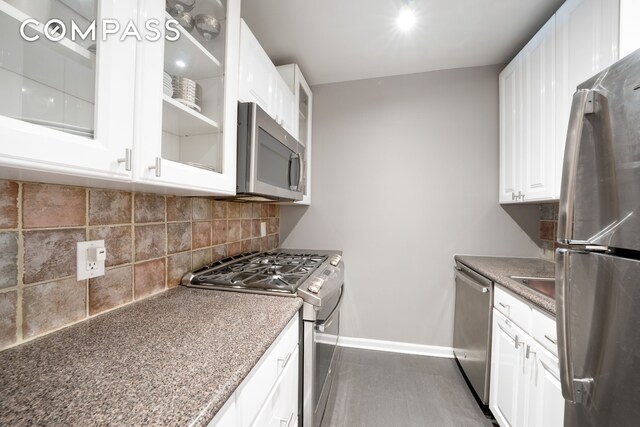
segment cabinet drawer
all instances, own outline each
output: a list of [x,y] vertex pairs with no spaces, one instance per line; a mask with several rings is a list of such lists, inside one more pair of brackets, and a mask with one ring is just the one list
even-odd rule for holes
[[252,427],[292,427],[297,423],[298,405],[298,368],[299,352],[297,346],[283,373],[252,424]]
[[533,338],[545,348],[553,354],[557,356],[558,352],[557,347],[557,338],[556,321],[548,315],[536,309],[533,309],[532,318],[533,316],[532,331]]
[[530,334],[531,328],[531,308],[524,302],[509,293],[499,286],[495,286],[494,299],[494,307],[500,312],[515,323],[526,332]]
[[284,370],[293,366],[297,376],[298,363],[293,361],[294,352],[296,356],[299,336],[299,329],[298,314],[290,322],[281,334],[263,356],[238,388],[237,395],[237,409],[240,416],[239,426],[246,427],[251,425]]

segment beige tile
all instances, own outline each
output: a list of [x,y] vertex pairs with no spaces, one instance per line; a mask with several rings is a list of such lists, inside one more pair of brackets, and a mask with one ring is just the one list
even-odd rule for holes
[[555,221],[540,221],[540,239],[545,240],[554,241],[555,239]]
[[241,249],[242,253],[246,253],[251,252],[251,239],[241,240]]
[[212,262],[212,251],[210,247],[205,249],[196,250],[192,252],[192,266],[194,270],[199,268]]
[[150,261],[134,265],[134,296],[136,300],[161,292],[165,289],[165,258]]
[[134,215],[136,223],[161,222],[165,221],[165,197],[161,195],[140,193],[136,193],[134,197]]
[[279,231],[279,218],[269,218],[268,223],[268,230],[267,234],[271,234],[278,233]]
[[89,225],[96,225],[125,224],[131,223],[132,209],[132,193],[108,190],[91,189],[89,193]]
[[210,220],[212,215],[212,210],[211,199],[203,198],[193,198],[192,202],[193,204],[193,220]]
[[252,203],[252,214],[251,218],[253,219],[260,218],[261,216],[261,204],[259,203]]
[[62,280],[56,281],[25,288],[23,292],[23,334],[26,339],[40,334],[69,324],[82,319],[86,317],[86,281],[77,282],[74,277]]
[[24,258],[25,262],[24,283],[31,283],[54,280],[62,277],[75,275],[76,269],[76,242],[86,240],[86,229],[61,229],[58,230],[23,231],[24,245]]
[[188,197],[173,196],[171,197],[167,197],[166,203],[167,203],[166,209],[167,211],[167,221],[190,221],[192,218],[192,199]]
[[17,228],[18,224],[18,197],[19,187],[18,183],[9,181],[0,181],[0,228],[8,229]]
[[86,224],[86,190],[81,188],[34,183],[24,183],[22,192],[23,218],[23,228],[30,228],[59,227],[66,226],[81,226]]
[[18,250],[18,232],[0,232],[0,289],[17,286],[18,272],[17,268]]
[[171,223],[167,224],[167,243],[168,253],[171,254],[191,250],[191,242],[192,238],[191,231],[191,222],[178,222],[176,223]]
[[267,250],[275,249],[278,248],[279,244],[279,236],[278,234],[274,234],[269,236],[268,237],[268,245]]
[[132,301],[132,265],[125,266],[107,270],[105,276],[94,278],[89,280],[89,314],[92,315],[117,307],[126,303]]
[[252,252],[256,252],[261,250],[260,248],[261,242],[261,238],[252,238],[250,247]]
[[216,245],[225,244],[227,241],[227,236],[228,232],[227,225],[227,220],[213,220],[212,223],[212,245]]
[[252,220],[250,219],[243,219],[241,222],[241,239],[247,239],[251,238]]
[[269,204],[269,217],[279,217],[280,215],[280,206],[276,204]]
[[212,249],[212,261],[217,261],[227,257],[227,250],[226,243],[222,245],[214,246]]
[[132,262],[132,226],[123,226],[99,227],[89,229],[89,240],[104,240],[107,251],[107,256],[105,266],[110,267],[130,263]]
[[212,203],[212,218],[215,219],[226,219],[227,217],[227,202],[223,201],[213,200]]
[[169,256],[167,259],[168,266],[167,267],[168,272],[167,283],[169,288],[180,285],[182,278],[185,274],[191,271],[192,256],[191,252],[187,252]]
[[242,203],[241,208],[241,217],[244,219],[250,219],[252,218],[253,210],[253,204],[251,203]]
[[165,246],[166,248],[166,233],[165,224],[156,224],[152,225],[135,225],[135,260],[136,262],[149,259],[162,257],[166,255]]
[[270,205],[265,203],[262,203],[261,206],[261,213],[260,218],[265,218],[269,217],[270,207]]
[[259,237],[260,235],[260,228],[261,220],[259,219],[253,219],[252,221],[252,225],[251,236],[254,237]]
[[231,243],[227,244],[227,252],[229,256],[231,256],[238,255],[242,253],[242,246],[241,242],[234,242],[236,243]]
[[202,221],[200,222],[193,222],[192,225],[193,234],[192,239],[192,245],[193,249],[197,249],[206,247],[211,246],[211,239],[212,225],[211,221]]
[[233,242],[237,242],[241,240],[242,231],[241,220],[228,220],[228,237],[227,242],[229,243]]
[[241,218],[242,210],[242,205],[241,203],[233,202],[228,202],[227,208],[228,214],[228,218],[238,219]]
[[17,330],[16,326],[17,312],[17,291],[10,291],[12,292],[0,293],[0,349],[4,348],[16,342],[17,338]]

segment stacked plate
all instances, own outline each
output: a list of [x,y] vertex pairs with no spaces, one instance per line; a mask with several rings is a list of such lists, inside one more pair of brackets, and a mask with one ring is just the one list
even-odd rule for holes
[[164,94],[170,97],[173,97],[173,90],[172,79],[171,75],[166,72],[164,72],[163,83],[163,90]]
[[201,86],[194,81],[183,77],[174,76],[172,79],[173,93],[173,98],[187,106],[201,113],[201,106],[202,90]]

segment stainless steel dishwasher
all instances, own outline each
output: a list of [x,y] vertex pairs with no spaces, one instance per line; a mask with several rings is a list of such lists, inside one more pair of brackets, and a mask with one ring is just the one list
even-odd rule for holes
[[493,293],[492,282],[463,264],[457,262],[455,268],[455,278],[456,288],[453,344],[455,356],[478,397],[487,406],[489,402],[491,332]]

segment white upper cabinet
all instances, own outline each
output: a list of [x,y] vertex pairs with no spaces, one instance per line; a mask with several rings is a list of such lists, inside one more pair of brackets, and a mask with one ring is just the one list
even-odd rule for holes
[[[500,203],[510,203],[559,199],[566,134],[572,97],[578,85],[616,61],[619,57],[619,47],[623,35],[620,31],[620,0],[567,0],[518,55],[502,72],[500,78],[500,149]],[[633,46],[633,40],[640,32],[632,26],[628,26],[630,35],[625,38],[625,46]],[[518,83],[513,76],[519,72],[522,80]],[[623,5],[630,0],[622,0]],[[515,104],[516,113],[512,112]],[[636,6],[626,6],[630,9]]]
[[[193,17],[203,16],[216,18],[219,25],[219,35],[201,32],[197,25],[189,30],[179,25],[180,37],[175,41],[166,40],[159,42],[141,44],[138,54],[136,97],[136,115],[134,160],[134,180],[148,190],[160,189],[179,194],[211,194],[226,195],[235,194],[236,180],[236,150],[240,8],[240,0],[199,0],[189,14]],[[139,22],[142,26],[151,18],[163,22],[171,16],[165,9],[165,2],[161,0],[141,0]],[[163,91],[165,79],[174,83]]]
[[[65,183],[82,182],[128,182],[131,178],[129,157],[133,142],[134,99],[136,39],[130,36],[121,42],[120,37],[128,21],[137,18],[137,1],[96,0],[90,1],[62,0],[52,1],[0,1],[0,177]],[[85,31],[98,16],[107,16],[119,22],[122,30],[102,41],[100,26],[96,26],[94,37],[89,33],[84,40],[78,37],[72,42],[71,35],[72,21]],[[37,41],[26,42],[20,35],[21,23],[31,18],[38,22],[25,28],[24,35]],[[57,28],[43,25],[53,18],[60,19],[64,23]],[[49,41],[45,35],[46,30],[49,37],[61,41]]]
[[240,68],[239,101],[244,102],[255,102],[281,126],[295,137],[295,113],[296,109],[293,92],[284,80],[258,41],[244,21],[242,20],[240,34]]
[[297,205],[311,205],[311,165],[312,143],[312,111],[313,95],[298,65],[294,64],[289,64],[277,67],[277,68],[283,80],[293,92],[293,130],[292,135],[296,137],[301,145],[305,147],[304,154],[304,160],[306,176],[304,187],[304,195],[303,200],[295,203]]

